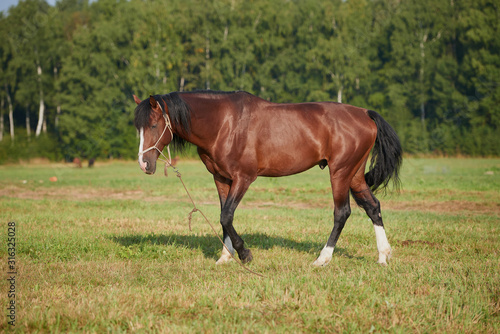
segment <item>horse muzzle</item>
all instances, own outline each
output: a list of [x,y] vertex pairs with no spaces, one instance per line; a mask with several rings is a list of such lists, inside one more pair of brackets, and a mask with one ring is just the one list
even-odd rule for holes
[[143,160],[143,157],[141,156],[140,155],[138,160],[141,170],[145,173],[151,175],[155,173],[156,167],[156,163],[152,163],[146,159],[147,160]]

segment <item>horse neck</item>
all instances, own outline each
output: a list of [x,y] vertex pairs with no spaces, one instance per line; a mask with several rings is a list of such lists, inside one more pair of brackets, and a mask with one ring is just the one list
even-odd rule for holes
[[223,104],[227,103],[227,97],[222,95],[214,95],[191,93],[179,93],[182,99],[189,105],[191,112],[191,133],[187,134],[182,130],[174,128],[174,132],[183,139],[201,148],[207,149],[213,142],[216,138],[222,125],[224,118],[221,113],[224,108],[221,108]]

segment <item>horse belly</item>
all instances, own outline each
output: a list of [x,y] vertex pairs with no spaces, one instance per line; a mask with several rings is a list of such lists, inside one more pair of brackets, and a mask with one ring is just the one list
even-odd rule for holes
[[306,122],[297,122],[295,118],[293,122],[286,122],[283,116],[283,122],[274,124],[273,128],[264,125],[259,129],[255,147],[258,167],[258,175],[274,177],[296,174],[304,171],[318,164],[321,160],[325,159],[324,152],[325,141],[321,139],[328,135],[325,128],[321,125],[320,126],[310,124]]
[[322,159],[317,152],[317,150],[311,147],[298,146],[292,147],[286,146],[288,147],[273,147],[267,150],[268,153],[262,153],[258,155],[258,175],[263,176],[276,177],[297,174],[309,169],[318,164]]
[[276,177],[287,176],[297,174],[305,171],[317,165],[317,162],[312,164],[303,164],[284,166],[275,166],[277,165],[261,168],[259,168],[258,172],[258,176],[271,177]]

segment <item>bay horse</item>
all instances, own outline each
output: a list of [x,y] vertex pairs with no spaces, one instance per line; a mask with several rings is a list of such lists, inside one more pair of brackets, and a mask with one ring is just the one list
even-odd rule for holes
[[[349,191],[358,205],[364,209],[373,223],[379,256],[378,263],[386,265],[391,253],[391,248],[386,236],[378,200],[374,195],[375,190],[387,187],[391,178],[399,186],[399,169],[402,163],[402,148],[396,132],[377,112],[345,104],[330,102],[304,103],[273,103],[242,91],[230,92],[197,91],[193,92],[174,92],[163,95],[154,95],[142,101],[134,95],[136,106],[134,123],[140,135],[138,160],[141,170],[147,174],[155,173],[157,160],[164,147],[171,143],[180,152],[188,141],[196,146],[198,154],[208,170],[213,176],[218,193],[221,207],[220,222],[222,226],[224,245],[221,256],[216,263],[220,264],[230,261],[235,249],[243,264],[253,260],[252,252],[244,246],[244,242],[233,226],[234,212],[252,182],[259,176],[276,177],[287,176],[305,171],[317,165],[323,170],[328,165],[334,203],[334,220],[333,229],[324,247],[312,265],[323,266],[330,262],[336,244],[350,212]],[[369,170],[365,175],[365,167],[371,151],[372,155]]]

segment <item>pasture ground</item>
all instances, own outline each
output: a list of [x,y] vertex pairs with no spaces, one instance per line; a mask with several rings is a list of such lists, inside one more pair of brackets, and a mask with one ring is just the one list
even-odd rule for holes
[[[392,192],[378,196],[382,203],[382,212],[393,255],[388,267],[376,265],[377,251],[373,227],[366,215],[351,200],[353,211],[340,238],[331,263],[323,268],[311,267],[333,227],[332,198],[327,170],[314,169],[302,174],[285,178],[260,178],[251,187],[235,215],[235,227],[253,252],[254,260],[248,267],[266,276],[262,278],[247,273],[234,263],[223,266],[214,266],[222,247],[198,212],[194,214],[190,232],[187,218],[192,206],[173,172],[165,179],[160,164],[156,176],[145,176],[135,162],[98,163],[93,169],[78,169],[69,164],[18,165],[0,166],[0,258],[2,273],[0,284],[0,331],[115,333],[127,332],[214,333],[300,333],[304,332],[393,333],[499,333],[500,326],[500,159],[424,159],[410,158],[405,160],[402,172],[403,188],[399,194]],[[218,197],[211,177],[200,161],[180,161],[179,166],[184,180],[198,205],[220,231]],[[16,327],[8,326],[7,226],[13,220],[16,224]],[[58,182],[49,182],[51,176],[57,176]]]

